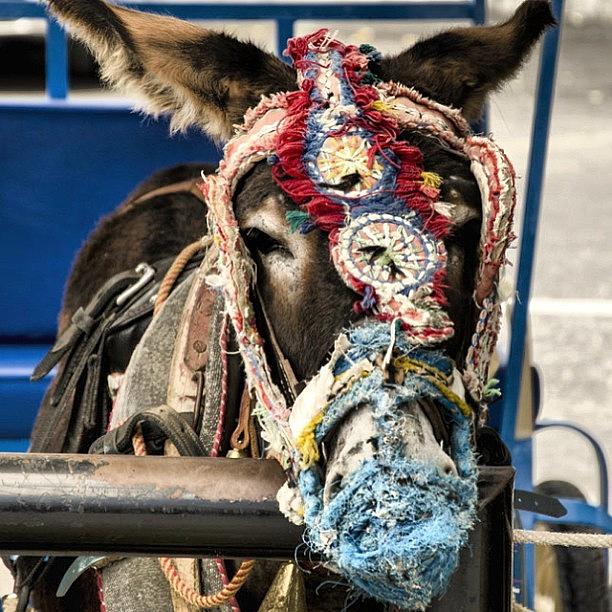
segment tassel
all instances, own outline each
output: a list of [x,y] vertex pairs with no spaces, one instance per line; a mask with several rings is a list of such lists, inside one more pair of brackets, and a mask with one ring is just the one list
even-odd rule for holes
[[293,233],[299,230],[303,224],[310,222],[310,218],[307,212],[296,210],[293,210],[286,212],[286,219],[289,224],[290,228],[290,233]]
[[423,185],[427,187],[432,187],[436,189],[439,189],[442,183],[442,178],[437,173],[425,171],[421,173],[421,177],[423,181]]
[[359,304],[362,312],[367,312],[376,305],[376,296],[374,290],[371,286],[367,285],[364,289],[363,293],[363,297]]
[[498,387],[500,381],[496,378],[492,378],[488,380],[488,381],[483,390],[483,395],[484,399],[488,401],[492,401],[502,396],[502,392]]

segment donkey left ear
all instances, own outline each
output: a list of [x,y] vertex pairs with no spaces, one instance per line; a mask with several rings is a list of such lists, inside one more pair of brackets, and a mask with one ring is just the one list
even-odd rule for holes
[[392,80],[415,88],[425,95],[440,103],[461,108],[466,119],[470,121],[479,117],[487,94],[512,77],[522,65],[534,45],[546,29],[556,23],[547,0],[529,0],[521,4],[509,21],[494,26],[461,28],[442,33],[417,43],[410,49],[394,57],[384,58],[375,70],[383,80]]
[[196,124],[216,140],[226,140],[232,133],[233,124],[240,122],[246,110],[257,104],[262,95],[297,88],[295,72],[280,60],[250,43],[240,41],[226,34],[207,30],[185,21],[128,9],[98,0],[46,0],[49,9],[75,36],[89,46],[101,67],[102,77],[114,87],[137,97],[141,108],[149,114],[169,113],[172,117],[171,130],[179,131]]

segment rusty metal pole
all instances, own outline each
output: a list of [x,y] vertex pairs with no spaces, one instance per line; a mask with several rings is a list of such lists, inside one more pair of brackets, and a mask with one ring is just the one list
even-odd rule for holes
[[[285,559],[309,552],[302,544],[302,530],[288,522],[279,512],[275,496],[286,477],[277,462],[264,460],[88,455],[56,455],[16,454],[0,456],[0,551],[19,554],[63,556],[124,554],[142,556],[171,556],[239,558],[251,557]],[[478,519],[447,593],[428,608],[429,612],[509,612],[511,598],[513,469],[509,467],[483,467],[479,468],[479,494]]]
[[288,522],[279,512],[275,496],[286,477],[276,461],[241,459],[68,455],[0,454],[0,550],[22,554],[40,554],[67,555],[124,553],[146,555],[294,558],[296,548],[302,541],[302,530]]

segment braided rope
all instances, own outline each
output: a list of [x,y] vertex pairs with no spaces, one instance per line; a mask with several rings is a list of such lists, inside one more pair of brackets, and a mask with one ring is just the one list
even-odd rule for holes
[[[514,543],[521,544],[529,544],[555,546],[593,548],[612,548],[612,535],[608,534],[575,533],[567,532],[534,531],[514,529],[513,534]],[[513,599],[512,604],[512,612],[534,612],[529,608],[524,606]]]
[[197,592],[186,584],[178,573],[175,565],[173,559],[164,557],[159,559],[162,570],[172,589],[184,600],[188,603],[196,607],[203,608],[210,608],[218,606],[224,603],[233,597],[243,585],[256,561],[252,559],[243,562],[231,581],[218,592],[212,595],[202,595]]
[[[215,594],[209,595],[202,595],[186,584],[179,574],[172,558],[162,557],[158,559],[162,571],[171,588],[184,600],[188,603],[198,608],[210,608],[218,606],[233,598],[243,585],[247,579],[255,563],[253,559],[243,561],[231,581]],[[135,456],[147,456],[146,446],[140,425],[138,425],[132,440]]]
[[531,531],[515,529],[513,538],[515,543],[524,544],[530,544],[556,546],[596,548],[612,548],[612,534],[600,534],[544,531]]
[[188,245],[179,253],[166,273],[160,285],[154,305],[153,316],[155,317],[168,297],[176,281],[188,263],[194,256],[197,252],[206,248],[211,244],[212,239],[209,235]]

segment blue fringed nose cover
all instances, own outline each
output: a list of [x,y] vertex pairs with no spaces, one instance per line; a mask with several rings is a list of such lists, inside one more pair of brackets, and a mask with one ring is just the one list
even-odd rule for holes
[[[453,370],[451,361],[439,353],[413,349],[399,330],[392,339],[389,326],[373,321],[348,332],[342,356],[332,366],[333,377],[343,386],[328,404],[323,414],[314,416],[315,426],[301,429],[310,433],[297,440],[304,460],[294,495],[299,492],[300,501],[293,500],[293,511],[302,514],[306,529],[306,541],[313,550],[320,553],[329,565],[370,596],[412,610],[424,610],[434,597],[443,594],[457,565],[460,551],[465,544],[476,516],[477,478],[474,454],[471,444],[472,414],[464,400],[451,389]],[[351,411],[365,405],[370,407],[376,426],[375,455],[364,460],[357,470],[343,479],[341,489],[326,505],[323,500],[324,470],[318,450],[327,433]],[[450,435],[451,456],[457,467],[457,474],[440,475],[435,465],[406,458],[400,422],[405,405],[423,398],[433,399],[443,411]],[[405,376],[401,385],[385,381],[385,356],[388,368],[403,369]]]

